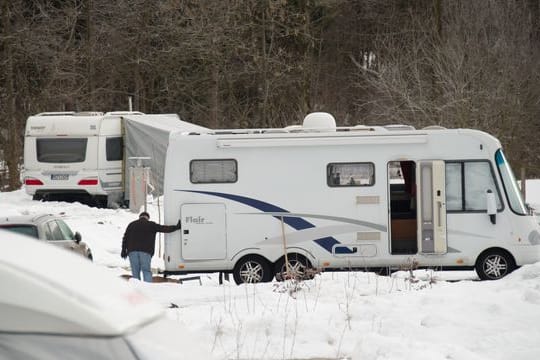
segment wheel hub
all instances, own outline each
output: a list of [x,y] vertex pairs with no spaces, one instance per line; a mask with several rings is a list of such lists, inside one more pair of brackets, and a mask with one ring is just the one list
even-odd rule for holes
[[484,272],[488,275],[494,278],[499,278],[505,275],[508,267],[505,259],[501,256],[495,255],[487,258],[484,264]]
[[247,262],[241,268],[239,273],[244,282],[249,283],[257,283],[262,281],[263,273],[263,269],[260,263],[253,262]]

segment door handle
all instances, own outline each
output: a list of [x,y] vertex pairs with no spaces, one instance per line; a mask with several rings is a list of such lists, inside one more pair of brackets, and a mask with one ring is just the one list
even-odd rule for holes
[[184,229],[183,232],[183,234],[187,235],[188,233],[189,235],[189,229]]
[[437,217],[438,215],[437,222],[437,226],[440,227],[441,227],[442,211],[443,202],[441,201],[437,201]]

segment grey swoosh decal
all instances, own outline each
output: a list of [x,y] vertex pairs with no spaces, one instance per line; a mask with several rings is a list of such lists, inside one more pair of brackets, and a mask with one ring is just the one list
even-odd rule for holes
[[492,239],[493,237],[483,235],[474,233],[467,232],[456,230],[451,230],[449,229],[447,230],[448,234],[457,235],[473,236],[474,237],[486,239]]
[[330,216],[313,214],[295,213],[283,212],[267,212],[263,213],[240,213],[238,214],[251,215],[268,215],[276,217],[289,217],[310,218],[314,218],[346,223],[363,226],[384,232],[387,232],[387,228],[386,226],[370,222],[359,220],[341,217]]
[[[342,225],[336,225],[321,227],[311,228],[292,232],[285,235],[286,239],[288,245],[294,245],[311,240],[314,238],[321,238],[329,236],[333,236],[341,234],[352,233],[360,230],[356,224],[344,224]],[[282,243],[283,239],[282,235],[277,235],[277,236],[266,239],[256,244],[260,245],[267,244],[273,244]]]

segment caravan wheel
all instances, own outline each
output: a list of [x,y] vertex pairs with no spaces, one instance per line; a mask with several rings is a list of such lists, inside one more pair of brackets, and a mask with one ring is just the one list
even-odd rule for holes
[[478,276],[483,280],[496,280],[501,278],[513,271],[516,267],[513,257],[507,252],[500,250],[490,250],[480,255],[475,266]]
[[251,256],[247,256],[241,259],[236,265],[233,271],[233,275],[234,279],[237,284],[248,283],[255,283],[266,282],[271,281],[273,275],[271,272],[270,267],[268,263],[264,258],[260,256],[253,255]]
[[275,276],[277,281],[281,281],[289,279],[304,280],[313,278],[313,275],[308,275],[307,270],[310,266],[309,261],[304,257],[300,255],[294,254],[288,254],[289,272],[287,275],[287,268],[285,262],[285,257],[283,257],[276,262],[275,269]]

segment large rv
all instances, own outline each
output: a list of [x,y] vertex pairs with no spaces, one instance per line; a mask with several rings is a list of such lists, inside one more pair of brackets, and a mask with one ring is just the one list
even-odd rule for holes
[[365,126],[337,128],[333,116],[323,113],[307,115],[303,125],[280,129],[215,131],[193,135],[172,135],[168,150],[165,175],[165,221],[170,224],[182,218],[182,231],[165,235],[165,274],[214,271],[232,272],[237,283],[270,281],[275,275],[278,280],[291,273],[306,273],[308,268],[331,270],[383,268],[391,270],[406,267],[431,267],[445,269],[475,269],[481,279],[499,279],[519,266],[540,261],[540,235],[538,226],[522,199],[510,166],[497,139],[486,133],[476,130],[433,127],[419,130],[406,126],[369,127]]
[[24,181],[26,192],[36,200],[61,195],[88,197],[101,205],[109,205],[121,203],[129,199],[129,180],[127,168],[136,164],[130,158],[148,158],[155,178],[154,184],[161,190],[166,149],[170,133],[176,131],[201,131],[205,128],[180,120],[176,114],[145,114],[138,112],[110,112],[104,114],[100,112],[46,112],[29,117],[26,124],[24,154]]

